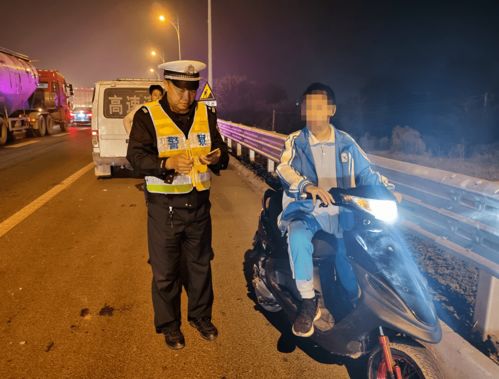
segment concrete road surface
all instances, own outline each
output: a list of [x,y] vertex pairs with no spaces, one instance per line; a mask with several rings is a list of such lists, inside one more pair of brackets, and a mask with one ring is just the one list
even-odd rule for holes
[[254,192],[232,166],[215,179],[212,192],[215,258],[213,262],[215,297],[213,320],[221,334],[215,342],[205,342],[185,320],[185,295],[183,301],[183,327],[187,347],[179,352],[166,348],[162,335],[155,334],[150,293],[151,272],[147,263],[146,214],[143,194],[138,187],[142,180],[125,177],[97,180],[90,165],[80,178],[68,185],[37,209],[33,202],[91,161],[90,129],[70,128],[68,133],[42,138],[23,140],[19,143],[37,141],[17,147],[0,147],[0,229],[9,222],[15,223],[0,239],[0,378],[351,378],[364,377],[358,363],[333,357],[310,344],[289,335],[289,325],[278,318],[262,314],[248,296],[242,269],[244,253],[251,248],[259,211],[261,193]]

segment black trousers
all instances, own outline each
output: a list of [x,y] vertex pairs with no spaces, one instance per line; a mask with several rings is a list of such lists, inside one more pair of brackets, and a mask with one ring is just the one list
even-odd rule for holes
[[208,200],[195,209],[169,207],[167,201],[148,201],[148,236],[149,258],[153,273],[152,288],[152,298],[154,310],[154,322],[157,333],[175,325],[180,326],[181,320],[180,302],[182,286],[186,289],[188,300],[188,320],[212,316],[213,293],[210,262],[213,257],[213,253],[211,245],[211,229],[210,204]]

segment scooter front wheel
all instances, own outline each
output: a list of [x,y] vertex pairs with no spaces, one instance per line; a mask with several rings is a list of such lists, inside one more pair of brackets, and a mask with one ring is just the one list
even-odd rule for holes
[[[391,352],[394,360],[401,370],[403,379],[441,379],[443,378],[432,354],[425,348],[409,340],[402,340],[398,339],[390,343]],[[388,375],[387,366],[379,346],[369,354],[367,367],[368,379],[387,379]]]

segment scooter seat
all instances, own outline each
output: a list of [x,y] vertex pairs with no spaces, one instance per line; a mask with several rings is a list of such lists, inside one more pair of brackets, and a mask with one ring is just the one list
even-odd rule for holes
[[[265,192],[263,202],[263,217],[261,221],[264,223],[270,240],[272,253],[274,257],[288,258],[287,238],[282,236],[277,226],[277,219],[282,210],[282,190],[278,191],[269,189]],[[337,242],[335,236],[324,231],[320,231],[315,234],[313,241],[314,248],[313,259],[316,260],[326,259],[335,255]]]

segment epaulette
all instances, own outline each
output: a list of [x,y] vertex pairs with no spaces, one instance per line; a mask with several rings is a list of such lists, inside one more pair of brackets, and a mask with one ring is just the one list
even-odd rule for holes
[[147,114],[149,113],[148,109],[145,107],[143,107],[141,108],[144,113]]
[[212,112],[212,113],[216,113],[216,111],[215,107],[208,106],[208,108],[207,106],[208,110]]

